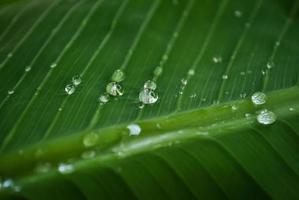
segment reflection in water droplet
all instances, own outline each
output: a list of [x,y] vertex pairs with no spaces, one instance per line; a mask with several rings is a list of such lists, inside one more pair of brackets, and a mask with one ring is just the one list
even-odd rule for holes
[[65,92],[69,95],[73,94],[75,91],[75,86],[73,84],[69,84],[65,86]]
[[58,171],[62,174],[69,174],[73,172],[74,170],[74,166],[72,164],[68,163],[60,163],[58,166]]
[[83,145],[86,147],[91,147],[96,145],[98,141],[98,134],[94,133],[88,133],[90,134],[86,134],[83,138]]
[[130,136],[138,136],[139,135],[141,131],[141,127],[137,124],[131,124],[126,127],[128,128],[130,132],[129,133]]
[[152,90],[147,89],[143,89],[139,94],[139,98],[140,102],[144,103],[145,104],[152,104],[156,103],[158,99],[158,95]]
[[265,94],[262,92],[258,92],[254,93],[251,97],[251,101],[253,102],[253,104],[257,105],[261,105],[266,103],[266,98],[267,98],[266,94]]
[[123,91],[122,87],[119,83],[115,82],[110,82],[106,87],[106,92],[111,95],[114,96],[121,96],[123,95]]
[[72,76],[72,81],[73,85],[78,86],[80,84],[81,84],[82,81],[81,76],[77,75],[73,77]]
[[122,70],[118,69],[119,70],[114,71],[113,76],[112,74],[111,80],[114,82],[120,82],[124,80],[125,78],[125,74]]
[[267,110],[267,109],[261,111],[260,112],[257,117],[257,121],[261,124],[268,125],[272,124],[276,121],[277,117],[276,117],[275,113],[272,112]]
[[155,90],[157,86],[155,82],[151,80],[149,80],[145,82],[144,85],[144,89],[146,89]]

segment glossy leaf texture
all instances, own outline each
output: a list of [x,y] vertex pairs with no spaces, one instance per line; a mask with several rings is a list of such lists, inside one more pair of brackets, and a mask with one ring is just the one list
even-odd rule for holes
[[[299,56],[299,0],[256,0],[250,1],[228,0],[24,0],[15,1],[6,0],[0,3],[0,197],[6,199],[299,199]],[[273,112],[276,117],[273,124],[267,125],[258,122],[257,117],[264,110]],[[258,91],[266,93],[266,104],[256,106],[251,100],[251,95]],[[140,93],[145,87],[152,88],[145,93],[151,97],[140,98]],[[154,81],[156,85],[149,84],[148,80]],[[140,105],[141,98],[146,105]]]

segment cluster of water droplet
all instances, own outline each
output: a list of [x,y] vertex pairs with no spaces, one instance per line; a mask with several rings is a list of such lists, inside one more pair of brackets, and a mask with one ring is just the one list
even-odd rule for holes
[[155,91],[157,86],[155,82],[151,80],[149,80],[145,82],[142,90],[140,91],[139,96],[139,101],[143,104],[152,104],[156,103],[158,99],[158,95]]
[[77,75],[73,77],[72,76],[72,81],[71,83],[66,85],[65,88],[65,92],[69,95],[73,94],[75,91],[77,86],[80,85],[82,81],[81,76]]

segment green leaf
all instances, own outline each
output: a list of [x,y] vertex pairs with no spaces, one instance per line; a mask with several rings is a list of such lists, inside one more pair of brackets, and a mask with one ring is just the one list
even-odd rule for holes
[[[298,63],[299,39],[298,0],[266,0],[243,1],[233,0],[81,0],[26,0],[12,1],[0,2],[0,199],[7,199],[299,199],[299,70]],[[258,122],[257,118],[263,110],[273,112],[277,118],[274,123],[267,125]],[[250,96],[259,90],[267,95],[265,105],[254,105]],[[152,95],[142,100],[150,104],[140,105],[139,96],[147,81],[147,89],[143,94]],[[154,81],[157,85],[149,84],[148,80]],[[69,83],[68,94],[64,89]],[[76,84],[72,83],[72,79],[76,79]]]

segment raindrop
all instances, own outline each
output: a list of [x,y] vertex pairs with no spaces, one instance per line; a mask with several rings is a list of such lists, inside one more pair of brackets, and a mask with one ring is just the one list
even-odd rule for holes
[[223,76],[222,74],[222,79],[226,80],[227,78],[228,80],[228,75],[224,74]]
[[81,157],[84,159],[90,159],[95,157],[96,153],[95,151],[86,151],[82,153]]
[[155,82],[151,80],[147,80],[149,81],[146,81],[144,85],[144,89],[146,89],[155,90],[157,86]]
[[216,56],[212,58],[213,62],[216,63],[221,63],[222,61],[222,57],[218,56]]
[[75,86],[73,84],[69,84],[65,86],[65,92],[69,95],[73,94],[75,91]]
[[99,102],[103,103],[107,103],[109,100],[109,95],[105,94],[104,94],[100,96],[98,100],[99,100]]
[[25,72],[29,72],[31,70],[31,66],[27,66],[25,69]]
[[153,104],[158,100],[158,96],[153,90],[147,89],[143,89],[139,94],[139,98],[140,102],[144,103],[145,104]]
[[161,75],[163,71],[163,68],[159,66],[157,67],[156,67],[154,71],[154,75],[157,77]]
[[68,163],[60,163],[58,166],[58,171],[62,174],[69,174],[73,172],[74,170],[74,166],[72,164]]
[[123,91],[122,87],[119,83],[115,82],[110,82],[106,87],[106,92],[111,95],[114,96],[121,96],[123,95]]
[[131,124],[126,127],[128,128],[130,132],[129,131],[129,135],[136,136],[138,136],[139,135],[141,131],[141,127],[137,124]]
[[9,90],[8,93],[9,95],[14,94],[14,90]]
[[112,76],[111,79],[113,82],[120,82],[124,80],[125,78],[125,73],[121,70],[119,69],[115,71]]
[[268,125],[272,124],[276,121],[277,117],[276,117],[275,113],[272,112],[267,110],[267,109],[261,111],[260,112],[257,117],[257,121],[261,124]]
[[190,76],[193,76],[195,73],[196,72],[192,69],[191,68],[188,72],[189,77]]
[[54,64],[51,64],[50,68],[54,68],[58,65],[56,63],[52,63]]
[[266,103],[266,101],[267,97],[265,93],[261,92],[257,92],[255,93],[251,96],[251,100],[253,103],[253,104],[257,105],[261,105]]
[[235,17],[239,18],[242,17],[243,13],[239,10],[235,10],[234,13]]
[[96,145],[98,140],[98,134],[94,133],[90,133],[86,135],[85,135],[83,139],[83,145],[86,147],[91,147]]
[[74,86],[79,86],[77,85],[81,84],[82,81],[81,76],[77,75],[73,77],[72,78],[72,82]]

